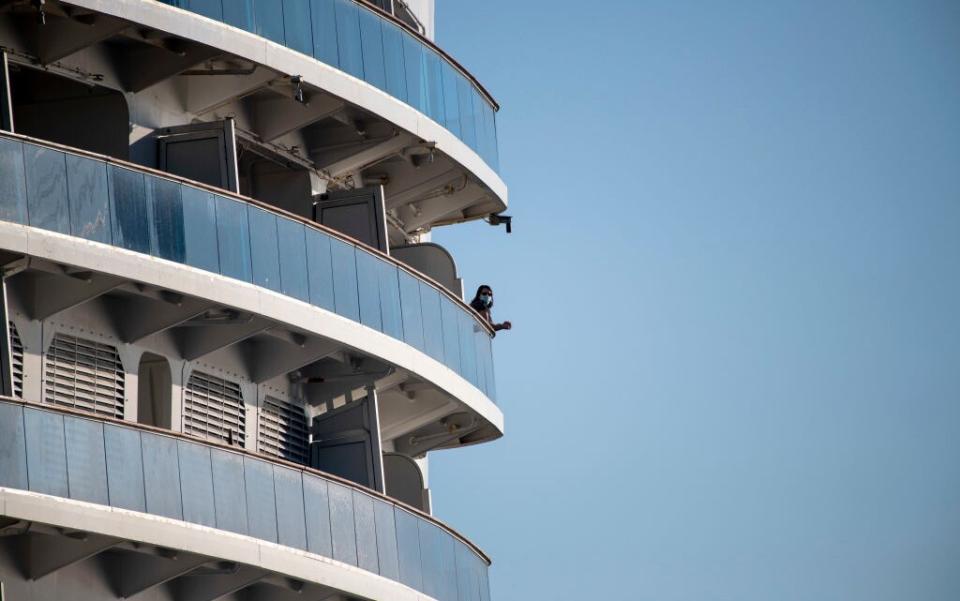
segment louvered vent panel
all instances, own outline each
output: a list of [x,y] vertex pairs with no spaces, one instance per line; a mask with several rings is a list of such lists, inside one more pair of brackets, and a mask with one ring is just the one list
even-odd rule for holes
[[23,398],[23,375],[24,349],[18,331],[14,322],[9,321],[9,332],[11,344],[12,364],[12,374],[14,394],[16,398]]
[[308,430],[306,417],[302,409],[296,405],[276,398],[266,397],[260,411],[259,422],[258,450],[263,453],[305,465],[309,463]]
[[45,357],[44,401],[122,419],[124,414],[124,370],[117,350],[113,346],[65,334],[56,334]]
[[185,433],[238,446],[244,446],[246,413],[239,384],[216,376],[199,372],[195,372],[190,378],[185,393],[185,401],[183,415],[183,429]]

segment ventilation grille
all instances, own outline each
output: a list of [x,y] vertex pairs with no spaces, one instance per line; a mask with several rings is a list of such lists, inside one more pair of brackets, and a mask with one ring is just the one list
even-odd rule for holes
[[196,372],[190,376],[186,389],[183,417],[183,431],[194,436],[242,447],[245,441],[245,409],[239,384],[231,381],[204,373]]
[[[45,362],[44,397],[46,402],[122,419],[124,415],[124,370],[117,350],[113,346],[64,334],[56,334],[46,355]],[[22,389],[22,353],[21,349],[21,385]]]
[[18,331],[14,322],[9,321],[9,334],[11,346],[13,390],[15,398],[23,398],[23,375],[24,349]]
[[301,408],[294,404],[270,397],[265,397],[259,416],[259,427],[258,450],[262,453],[305,465],[309,463],[308,432],[306,416]]

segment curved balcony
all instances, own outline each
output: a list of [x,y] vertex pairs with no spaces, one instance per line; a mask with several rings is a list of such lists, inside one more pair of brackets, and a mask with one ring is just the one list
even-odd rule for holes
[[12,134],[0,134],[0,220],[47,230],[148,255],[252,284],[340,315],[411,346],[446,366],[490,400],[496,399],[490,327],[467,305],[435,283],[381,253],[323,227],[246,198],[152,170]]
[[[324,576],[306,571],[318,584],[365,596],[376,589],[376,580],[349,578],[349,565],[404,585],[440,601],[488,601],[488,559],[478,548],[436,519],[351,483],[314,470],[149,427],[4,398],[0,400],[0,489],[38,493],[68,500],[51,514],[76,520],[66,526],[72,530],[89,530],[91,535],[112,537],[102,544],[91,538],[95,552],[78,554],[77,561],[87,561],[95,554],[115,549],[122,551],[121,541],[147,542],[151,529],[135,518],[140,513],[206,528],[178,541],[172,548],[205,538],[218,544],[205,547],[214,559],[255,539],[295,549],[333,561],[335,569]],[[120,526],[112,533],[96,531],[102,520],[78,521],[78,515],[90,504],[116,508]],[[282,572],[293,567],[267,561],[267,548],[248,556],[252,568]],[[0,510],[13,520],[42,521],[42,517],[11,516],[11,504],[0,503]],[[182,558],[179,580],[191,578],[192,559]],[[159,580],[150,586],[167,586],[177,598],[178,580]],[[33,581],[50,574],[46,567],[30,576]],[[254,586],[266,573],[259,573],[243,586]],[[40,503],[32,502],[34,516],[40,515]],[[127,590],[117,596],[133,596]]]
[[495,171],[499,171],[495,113],[499,108],[490,96],[470,74],[431,42],[413,32],[392,17],[366,3],[353,0],[191,0],[161,0],[166,3],[250,32],[312,57],[368,83],[423,113],[444,127],[477,153]]

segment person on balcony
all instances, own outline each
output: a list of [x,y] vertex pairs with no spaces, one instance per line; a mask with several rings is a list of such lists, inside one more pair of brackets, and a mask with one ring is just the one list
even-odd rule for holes
[[501,323],[493,323],[491,312],[493,305],[493,292],[491,287],[487,285],[481,285],[477,290],[475,297],[470,303],[470,306],[486,320],[495,331],[512,329],[512,325],[510,321],[505,321]]

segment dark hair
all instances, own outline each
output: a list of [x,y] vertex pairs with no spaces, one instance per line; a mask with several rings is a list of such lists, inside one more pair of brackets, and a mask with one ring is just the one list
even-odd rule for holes
[[484,290],[488,291],[492,297],[493,292],[491,286],[483,284],[479,286],[477,290],[473,300],[470,302],[470,306],[474,308],[475,310],[480,311],[487,309],[491,309],[493,307],[493,303],[492,299],[489,306],[486,306],[481,302],[479,297]]

